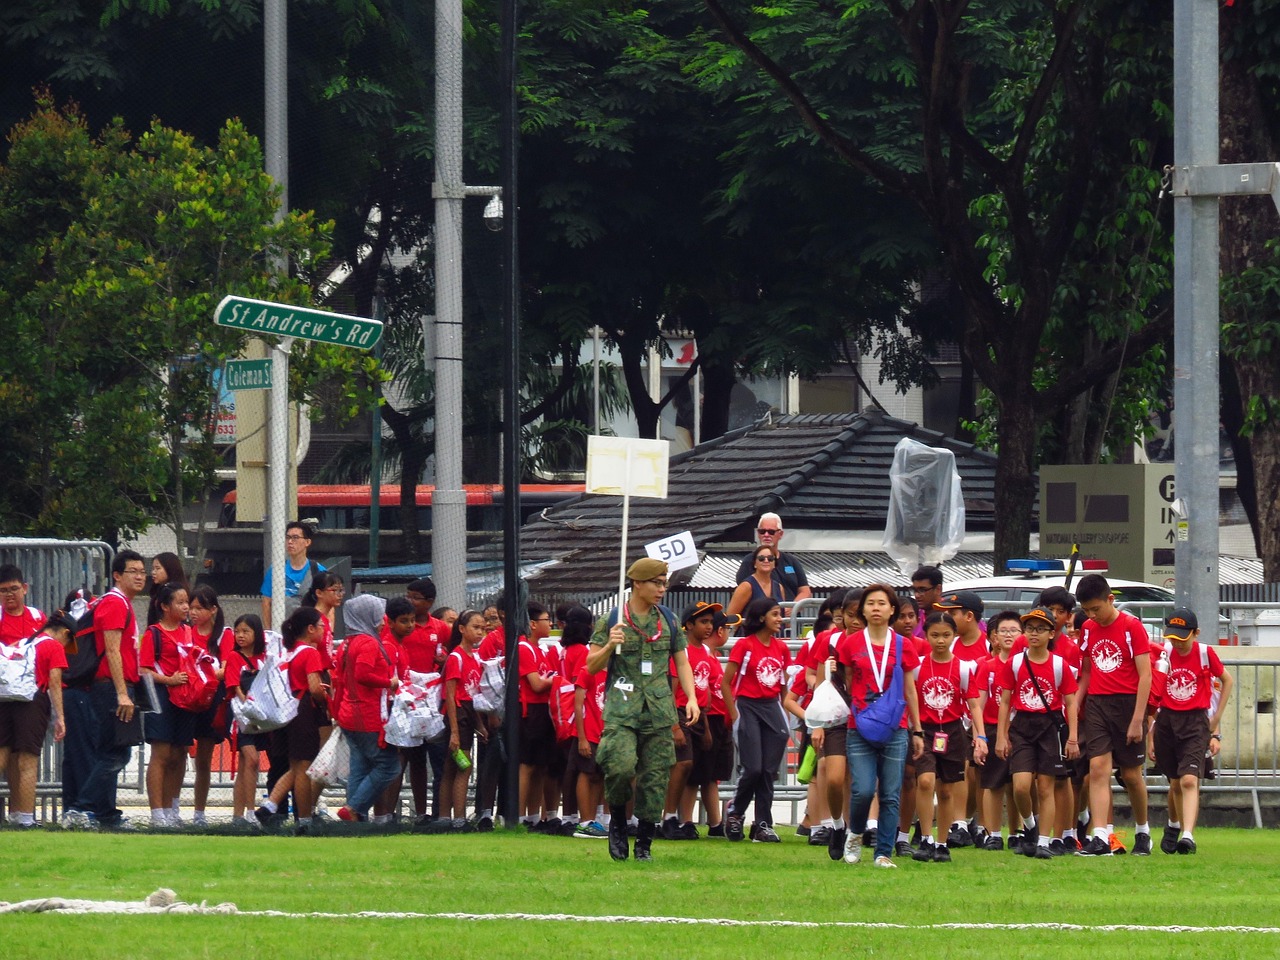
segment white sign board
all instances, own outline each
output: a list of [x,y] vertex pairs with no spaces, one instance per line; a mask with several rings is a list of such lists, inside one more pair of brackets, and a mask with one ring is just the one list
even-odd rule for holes
[[697,550],[691,532],[685,531],[679,534],[652,542],[645,545],[646,554],[651,558],[666,561],[670,572],[699,564]]
[[590,435],[588,439],[585,492],[589,493],[666,499],[667,493],[669,441]]

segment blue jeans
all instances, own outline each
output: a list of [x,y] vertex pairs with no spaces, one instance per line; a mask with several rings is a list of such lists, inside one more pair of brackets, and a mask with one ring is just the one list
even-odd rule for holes
[[865,831],[872,800],[876,795],[878,782],[879,808],[877,838],[874,856],[891,857],[894,851],[898,821],[899,800],[908,748],[908,731],[902,727],[883,745],[874,745],[862,738],[854,728],[847,731],[846,754],[852,783],[848,827],[851,832],[860,834]]
[[63,691],[63,704],[66,733],[62,746],[62,803],[64,810],[74,809],[82,787],[94,765],[97,741],[98,724],[89,692],[85,690],[68,688]]
[[[81,785],[72,808],[91,814],[100,822],[109,824],[119,821],[123,815],[116,805],[118,775],[129,763],[132,747],[115,745],[115,724],[114,715],[117,708],[117,697],[113,682],[94,682],[89,691],[90,705],[96,727],[91,766]],[[133,698],[133,684],[126,684],[128,695]]]
[[379,732],[352,731],[344,728],[343,733],[350,746],[350,769],[347,786],[347,808],[364,818],[375,801],[400,773],[400,759],[398,750],[393,747],[378,747]]

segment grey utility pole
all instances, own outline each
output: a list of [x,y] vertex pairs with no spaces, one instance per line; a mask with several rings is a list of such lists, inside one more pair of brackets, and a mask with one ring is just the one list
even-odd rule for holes
[[1174,168],[1173,172],[1175,335],[1174,400],[1177,496],[1186,527],[1180,527],[1174,555],[1177,603],[1191,607],[1203,621],[1216,618],[1219,600],[1219,304],[1220,298],[1219,197],[1235,195],[1270,194],[1280,210],[1280,163],[1219,164],[1219,64],[1217,0],[1176,0],[1174,10]]

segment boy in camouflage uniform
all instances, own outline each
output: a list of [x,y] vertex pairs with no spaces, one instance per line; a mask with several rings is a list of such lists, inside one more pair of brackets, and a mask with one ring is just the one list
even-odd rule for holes
[[687,641],[676,617],[659,605],[667,587],[667,563],[646,557],[633,563],[626,573],[633,586],[627,604],[597,622],[586,664],[588,672],[608,669],[603,731],[596,759],[604,775],[605,798],[610,807],[609,850],[614,860],[625,860],[629,856],[625,807],[634,792],[638,826],[634,857],[639,861],[651,861],[651,843],[663,808],[669,772],[675,760],[671,728],[678,720],[667,669],[669,658],[675,659],[679,681],[688,698],[687,718],[693,724],[699,715],[693,678],[685,650]]

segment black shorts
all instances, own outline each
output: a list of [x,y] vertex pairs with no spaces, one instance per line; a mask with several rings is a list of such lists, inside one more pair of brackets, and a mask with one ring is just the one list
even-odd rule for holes
[[598,775],[602,772],[595,760],[598,743],[587,742],[591,753],[589,757],[582,756],[578,749],[578,742],[575,738],[567,742],[571,745],[567,760],[567,773],[575,776],[580,774],[590,776]]
[[1009,769],[1011,774],[1029,773],[1047,776],[1062,777],[1068,775],[1068,769],[1061,757],[1061,749],[1058,737],[1058,723],[1053,714],[1019,711],[1009,723],[1009,737],[1011,748],[1009,760]]
[[291,763],[298,761],[313,761],[319,753],[321,746],[320,727],[327,725],[328,717],[327,712],[322,705],[316,705],[309,693],[304,693],[299,702],[298,715],[281,731],[284,735],[286,759]]
[[147,743],[164,743],[180,748],[187,748],[194,742],[197,714],[177,707],[171,703],[167,686],[156,683],[159,712],[145,714],[143,718],[144,738]]
[[1203,710],[1174,711],[1162,707],[1157,716],[1154,733],[1155,763],[1160,772],[1170,780],[1178,779],[1189,774],[1202,778],[1205,770],[1205,758],[1209,747],[1210,733],[1207,713]]
[[[971,756],[972,742],[962,720],[956,720],[941,725],[923,724],[925,739],[925,749],[922,755],[915,760],[917,777],[934,773],[938,782],[945,783],[962,782],[965,778],[966,764]],[[935,737],[939,732],[947,736],[946,752],[938,753],[932,749]]]
[[552,754],[556,752],[556,740],[554,726],[550,716],[549,707],[547,703],[532,703],[526,705],[519,725],[519,764],[548,768],[552,762]]
[[217,743],[225,742],[229,731],[230,708],[225,699],[225,686],[220,682],[214,699],[209,708],[197,714],[194,731],[194,739]]
[[47,691],[39,691],[32,701],[18,701],[0,702],[0,748],[9,748],[14,752],[38,756],[42,752],[51,717],[51,702]]
[[1084,730],[1084,747],[1086,755],[1091,758],[1111,753],[1113,765],[1124,769],[1142,766],[1145,757],[1146,720],[1143,721],[1143,737],[1136,743],[1127,743],[1127,731],[1132,718],[1137,694],[1097,695],[1089,694],[1086,704]]
[[460,749],[469,754],[475,740],[478,719],[473,704],[469,701],[462,701],[457,704],[455,710],[459,736]]
[[711,736],[711,748],[704,753],[696,752],[693,765],[686,783],[691,786],[700,786],[727,781],[732,778],[734,772],[735,750],[731,727],[725,714],[705,714]]

